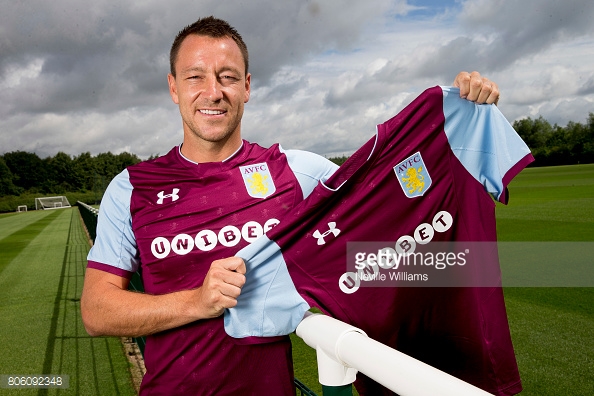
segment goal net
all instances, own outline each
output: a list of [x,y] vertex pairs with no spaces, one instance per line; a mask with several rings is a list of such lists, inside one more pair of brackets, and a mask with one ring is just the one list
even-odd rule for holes
[[35,198],[35,204],[36,210],[40,210],[65,208],[72,207],[65,196],[57,196],[55,197],[47,197]]
[[19,205],[17,208],[17,212],[26,212],[27,210],[27,205]]

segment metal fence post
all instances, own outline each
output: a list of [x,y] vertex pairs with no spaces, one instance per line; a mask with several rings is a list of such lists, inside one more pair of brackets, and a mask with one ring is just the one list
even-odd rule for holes
[[336,386],[330,386],[322,385],[323,395],[324,396],[352,396],[353,394],[352,388],[352,384],[346,384],[348,385]]

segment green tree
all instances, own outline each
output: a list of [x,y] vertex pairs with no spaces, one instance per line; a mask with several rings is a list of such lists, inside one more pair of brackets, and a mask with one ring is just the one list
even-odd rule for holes
[[46,178],[46,169],[41,159],[34,153],[30,153],[22,151],[4,153],[4,161],[14,176],[14,184],[18,187],[22,188],[25,190],[34,190],[38,189]]
[[564,128],[558,125],[552,125],[541,116],[537,119],[527,118],[513,122],[513,126],[523,140],[530,148],[536,160],[535,165],[540,166],[560,165],[582,163],[590,163],[594,162],[594,114],[590,113],[586,125],[570,121]]
[[80,182],[82,186],[81,189],[89,191],[94,191],[95,177],[97,172],[95,159],[91,156],[90,152],[85,152],[73,158],[73,172],[76,173],[76,177]]
[[108,184],[113,178],[127,167],[142,161],[136,155],[125,152],[115,155],[110,152],[98,154],[94,160],[93,187],[90,189],[97,194],[99,200]]
[[532,149],[543,148],[546,144],[547,140],[553,132],[553,126],[541,116],[537,119],[532,119],[529,117],[525,119],[514,121],[513,127],[526,144]]
[[109,180],[113,179],[114,177],[128,166],[141,161],[139,160],[134,162],[133,158],[136,157],[131,154],[125,153],[115,155],[110,152],[98,154],[96,158],[96,167],[98,175],[102,176]]
[[587,160],[586,162],[590,163],[594,163],[594,113],[590,112],[588,117],[587,124],[587,140],[584,146],[584,152],[586,156]]
[[13,195],[19,195],[22,190],[15,186],[13,182],[14,176],[5,162],[2,156],[0,156],[0,196]]
[[344,164],[349,157],[342,155],[344,156],[338,157],[334,157],[328,158],[330,161],[340,166],[340,165]]
[[55,156],[44,159],[47,171],[47,177],[43,184],[43,188],[42,189],[44,193],[54,193],[63,194],[70,191],[75,191],[79,190],[82,184],[77,179],[74,170],[72,158],[67,154],[63,152],[58,152]]
[[594,114],[590,113],[586,124],[577,123],[571,122],[565,127],[566,131],[565,137],[568,148],[571,154],[571,163],[590,163],[594,162]]
[[119,171],[118,172],[118,173],[125,169],[127,167],[138,163],[141,162],[140,158],[133,154],[126,152],[122,152],[116,156]]

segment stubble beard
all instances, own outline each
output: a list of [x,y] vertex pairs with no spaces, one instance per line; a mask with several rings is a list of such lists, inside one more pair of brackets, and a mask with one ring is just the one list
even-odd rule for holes
[[241,109],[240,111],[233,121],[226,126],[220,125],[216,121],[211,123],[207,122],[202,126],[195,122],[193,118],[184,121],[185,125],[192,135],[200,140],[211,143],[224,143],[232,137],[236,132],[239,133],[239,128],[243,112]]

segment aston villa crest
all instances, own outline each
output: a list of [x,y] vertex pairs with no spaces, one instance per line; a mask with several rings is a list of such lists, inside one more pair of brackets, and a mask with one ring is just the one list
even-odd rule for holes
[[246,188],[249,195],[255,198],[265,198],[273,194],[276,190],[272,177],[268,168],[267,163],[259,163],[240,167],[239,168]]
[[393,168],[404,192],[407,197],[412,198],[424,195],[431,185],[432,181],[420,152],[417,152],[398,164]]

